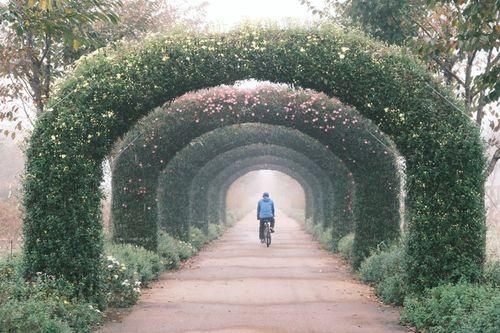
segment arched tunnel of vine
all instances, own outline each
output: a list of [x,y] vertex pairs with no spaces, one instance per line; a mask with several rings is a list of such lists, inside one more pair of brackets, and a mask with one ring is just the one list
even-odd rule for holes
[[[318,191],[316,203],[323,201],[323,205],[315,204],[319,212],[315,216],[315,222],[325,224],[325,213],[331,217],[341,215],[323,207],[344,200],[342,211],[346,209],[348,174],[351,174],[356,187],[354,199],[355,229],[355,263],[359,264],[376,244],[393,239],[399,235],[399,179],[392,144],[373,124],[360,116],[352,109],[317,93],[270,86],[247,90],[223,87],[186,95],[180,98],[166,108],[160,108],[143,119],[140,125],[133,129],[125,136],[114,168],[113,221],[130,221],[126,227],[115,222],[116,240],[131,241],[150,248],[155,248],[158,218],[168,224],[170,233],[182,239],[188,239],[188,215],[190,183],[198,170],[210,160],[231,148],[251,142],[262,143],[280,142],[287,147],[311,154],[309,147],[314,144],[303,145],[305,139],[297,140],[289,134],[291,130],[270,125],[248,124],[241,120],[241,125],[228,126],[218,119],[215,123],[205,119],[200,119],[195,131],[187,133],[182,130],[189,123],[185,117],[194,113],[193,122],[197,123],[198,116],[205,116],[208,110],[233,109],[238,115],[254,117],[259,108],[264,116],[276,117],[280,110],[289,110],[283,119],[296,121],[295,114],[298,107],[311,111],[314,124],[315,109],[331,108],[335,110],[331,119],[331,131],[320,129],[322,142],[316,141],[315,145],[323,145],[323,150],[316,157],[318,164],[329,165],[343,171],[336,171],[335,191]],[[183,133],[183,137],[177,136],[176,146],[182,138],[186,148],[180,150],[168,163],[167,155],[173,148],[168,141],[174,133]],[[343,236],[339,225],[350,225],[343,222],[335,224],[335,240]],[[328,155],[335,155],[338,161],[333,164],[323,159]],[[338,198],[326,198],[324,193],[336,193]],[[223,161],[227,162],[242,159],[241,155],[233,160],[226,157]],[[315,181],[317,188],[329,182]],[[182,122],[172,121],[180,117]],[[376,190],[380,195],[371,195]]]
[[[289,148],[273,145],[254,144],[231,150],[213,159],[200,170],[191,184],[190,200],[197,203],[191,210],[192,221],[199,221],[204,210],[209,206],[208,200],[215,198],[208,191],[217,189],[217,177],[225,177],[226,181],[234,176],[230,169],[238,170],[236,165],[241,165],[246,160],[266,155],[281,159],[284,168],[288,160],[304,170],[300,173],[306,178],[321,184],[322,197],[321,208],[325,215],[321,218],[323,222],[336,220],[334,224],[338,226],[353,226],[351,209],[353,186],[351,178],[340,163],[332,175],[326,173],[305,155]],[[311,217],[314,212],[314,197],[310,199],[311,193],[307,193],[306,217]],[[319,151],[325,151],[324,146],[318,145]],[[333,186],[332,181],[337,181],[336,187]],[[228,166],[227,161],[235,161]],[[332,156],[322,155],[327,158]],[[333,162],[330,166],[336,166]],[[334,205],[338,205],[335,210]],[[345,172],[339,174],[339,171]],[[337,178],[333,180],[332,176]]]
[[[352,227],[355,233],[355,265],[380,243],[400,236],[399,194],[401,181],[395,159],[399,154],[406,162],[408,232],[405,246],[408,283],[416,290],[459,279],[476,280],[481,273],[484,256],[484,222],[482,146],[477,131],[459,108],[449,106],[449,92],[439,85],[426,70],[402,52],[366,38],[328,26],[315,28],[244,28],[227,33],[200,35],[174,35],[157,36],[136,45],[125,43],[98,52],[81,60],[60,87],[49,106],[54,110],[40,119],[33,133],[28,151],[25,186],[25,246],[26,276],[35,276],[40,270],[65,279],[77,285],[76,293],[90,298],[99,293],[99,278],[102,243],[100,202],[101,198],[102,161],[119,139],[113,175],[113,214],[116,240],[138,244],[155,250],[158,222],[179,239],[188,237],[184,223],[173,223],[177,215],[203,228],[214,217],[220,221],[220,208],[213,213],[195,209],[193,202],[209,199],[209,207],[224,207],[224,196],[231,182],[252,168],[274,167],[300,180],[315,211],[308,212],[316,222],[332,227],[333,236],[338,238]],[[271,86],[248,90],[223,87],[196,91],[249,78],[287,83],[290,87]],[[183,208],[172,218],[171,194],[176,191]],[[317,143],[309,145],[299,143],[300,134]],[[205,184],[206,188],[199,194],[193,192],[194,184]],[[223,154],[234,165],[223,169]],[[272,133],[256,139],[258,131]],[[285,128],[302,133],[293,136]],[[248,159],[242,157],[243,151],[250,153]],[[329,151],[322,155],[319,145]]]

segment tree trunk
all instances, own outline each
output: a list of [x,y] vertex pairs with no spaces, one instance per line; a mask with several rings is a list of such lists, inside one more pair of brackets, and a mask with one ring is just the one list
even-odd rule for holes
[[52,62],[51,53],[52,52],[51,45],[51,35],[47,33],[45,40],[45,46],[46,50],[44,62],[44,67],[43,80],[44,78],[43,87],[43,93],[42,110],[43,112],[43,107],[46,103],[49,98],[50,94],[51,74],[51,60]]
[[489,163],[485,173],[486,177],[489,177],[495,168],[497,162],[500,158],[500,148],[497,148],[492,158]]
[[34,104],[36,109],[36,113],[39,114],[43,112],[42,92],[41,73],[41,62],[37,58],[36,53],[36,49],[34,43],[33,37],[29,31],[27,35],[26,45],[28,54],[30,59],[28,67],[30,68],[31,72],[31,76],[28,76],[29,85],[32,91],[32,95]]
[[[467,61],[465,71],[465,78],[464,82],[465,98],[466,106],[469,112],[472,113],[473,105],[472,86],[473,80],[472,71],[474,63],[474,60],[476,56],[476,51],[472,51],[474,52],[469,53],[467,57]],[[481,128],[481,124],[483,115],[478,113],[477,118],[477,123]]]

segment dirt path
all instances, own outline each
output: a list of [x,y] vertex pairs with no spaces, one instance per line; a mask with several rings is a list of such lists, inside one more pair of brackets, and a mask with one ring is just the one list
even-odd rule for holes
[[108,323],[99,333],[126,332],[218,332],[222,333],[287,332],[347,332],[351,333],[408,332],[398,325],[398,312],[393,308],[381,305],[376,302],[370,288],[354,280],[349,273],[349,268],[336,257],[320,249],[294,220],[280,216],[271,247],[267,248],[257,241],[257,222],[252,214],[241,221],[194,259],[182,270],[165,274],[153,288],[145,292],[140,301],[121,322]]

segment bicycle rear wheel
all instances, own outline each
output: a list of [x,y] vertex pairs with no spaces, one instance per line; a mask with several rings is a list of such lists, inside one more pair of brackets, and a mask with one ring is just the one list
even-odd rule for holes
[[267,225],[266,230],[265,236],[266,242],[267,247],[269,247],[271,243],[271,234],[269,226],[268,227]]

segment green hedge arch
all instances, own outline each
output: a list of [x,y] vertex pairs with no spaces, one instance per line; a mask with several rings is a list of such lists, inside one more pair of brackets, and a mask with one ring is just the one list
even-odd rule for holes
[[[141,117],[157,106],[189,91],[250,78],[287,83],[323,92],[353,106],[366,117],[373,120],[395,143],[406,162],[408,194],[406,207],[411,209],[408,226],[407,269],[410,284],[419,288],[462,278],[473,280],[480,276],[485,252],[483,149],[478,130],[470,121],[461,104],[433,80],[430,73],[401,51],[335,27],[323,26],[303,28],[244,28],[226,33],[208,34],[181,34],[156,37],[137,44],[124,44],[103,49],[78,61],[75,70],[68,74],[48,104],[48,112],[39,119],[30,139],[24,183],[24,248],[27,277],[34,277],[40,270],[76,284],[79,295],[90,297],[98,293],[102,240],[100,202],[102,195],[99,187],[102,176],[101,163],[116,141]],[[298,126],[305,132],[311,134],[324,123]]]
[[[269,164],[270,160],[265,160],[265,156],[260,156],[238,161],[239,166],[231,170],[232,166],[226,167],[226,173],[218,175],[218,179],[214,179],[209,185],[207,198],[208,202],[206,214],[212,223],[221,223],[226,224],[227,212],[226,201],[227,193],[230,187],[236,180],[250,172],[258,170],[268,170],[277,171],[288,175],[296,180],[303,189],[307,203],[314,209],[314,206],[315,191],[305,179],[298,173],[291,169],[287,159],[272,156],[273,162]],[[314,210],[309,215],[308,219],[314,220]]]
[[[203,192],[204,182],[221,169],[225,164],[229,164],[236,160],[255,154],[259,154],[258,150],[266,150],[265,154],[270,154],[273,148],[278,149],[277,145],[289,145],[298,152],[305,154],[330,174],[322,176],[330,189],[324,191],[332,198],[326,198],[326,206],[336,203],[339,209],[332,210],[328,208],[326,210],[332,213],[327,219],[331,222],[334,218],[336,224],[352,224],[352,215],[349,188],[352,179],[347,169],[331,152],[318,142],[293,129],[267,125],[245,124],[224,127],[213,131],[201,136],[193,141],[185,148],[179,152],[161,173],[159,192],[168,198],[159,200],[167,204],[163,207],[164,215],[163,220],[172,220],[174,225],[181,225],[182,221],[193,220],[201,220],[197,212],[203,212],[204,209],[197,210],[189,217],[187,208],[180,211],[179,207],[186,208],[186,200],[197,201],[194,207],[201,208],[202,204],[198,203]],[[198,198],[189,197],[189,190],[201,169],[205,167],[215,154],[222,154],[217,157],[218,163],[213,164],[214,170],[208,170],[207,178],[196,184]],[[228,155],[224,153],[229,149],[252,143],[257,142],[275,143],[274,147],[254,146],[235,154]],[[116,206],[121,207],[121,194],[118,189],[113,197],[118,199]],[[310,162],[311,171],[314,167],[318,178],[321,171]],[[126,175],[115,174],[115,178],[129,179]],[[135,226],[140,217],[130,219]],[[129,233],[135,236],[138,234],[138,230],[133,230]],[[144,223],[155,226],[151,221],[144,221]],[[114,187],[120,189],[120,184]],[[121,237],[128,237],[122,233]],[[335,186],[330,183],[335,181]],[[291,155],[292,151],[286,152]],[[139,205],[144,203],[138,201]],[[130,169],[125,167],[125,171]]]
[[[158,177],[159,173],[174,156],[173,152],[183,154],[179,145],[197,147],[192,141],[198,136],[235,123],[241,124],[225,132],[234,139],[228,140],[221,136],[218,143],[202,147],[189,158],[178,157],[166,171],[173,181],[179,180],[181,184],[168,184],[176,189],[182,186],[182,179],[192,178],[197,170],[209,159],[219,154],[236,143],[242,144],[254,140],[254,133],[241,126],[248,120],[259,118],[260,123],[279,125],[307,126],[318,121],[318,114],[328,111],[329,130],[320,125],[315,133],[317,139],[342,161],[352,174],[357,187],[354,208],[356,222],[355,251],[355,263],[359,264],[366,255],[382,241],[386,242],[398,237],[400,232],[399,191],[399,178],[390,141],[369,121],[363,118],[354,110],[324,95],[315,92],[267,85],[256,88],[240,89],[229,87],[219,87],[184,95],[165,108],[159,108],[141,120],[140,124],[129,131],[123,139],[120,157],[115,160],[114,171],[113,220],[119,221],[127,235],[119,234],[117,238],[154,249],[156,245],[156,224],[158,217],[156,208]],[[270,129],[266,135],[258,138],[258,142],[267,143],[284,133]],[[286,146],[300,151],[302,146],[287,135],[284,139]],[[170,217],[183,215],[176,206],[175,211],[170,212]],[[187,200],[181,191],[180,200]],[[171,227],[179,225],[183,223],[172,223]],[[115,231],[121,231],[115,223]],[[183,239],[188,235],[177,235]]]
[[[324,223],[333,216],[333,185],[326,173],[304,155],[288,148],[272,145],[254,144],[233,149],[221,154],[199,168],[196,174],[206,167],[212,169],[212,179],[216,179],[216,175],[225,172],[227,166],[237,165],[240,160],[262,156],[269,156],[278,157],[294,164],[289,167],[300,175],[315,191],[319,196],[308,202],[314,205],[318,210],[314,215],[317,222]],[[209,227],[206,213],[208,201],[207,195],[208,185],[211,179],[207,178],[205,182],[194,189],[191,183],[195,180],[196,175],[183,183],[178,184],[176,174],[170,172],[168,167],[160,174],[158,190],[158,206],[159,226],[167,227],[167,231],[175,232],[180,227],[187,231],[187,225],[190,223],[205,230]],[[178,191],[172,191],[173,188],[178,188],[177,184],[186,187],[186,202],[183,201],[184,207],[183,212],[174,208],[180,204],[175,196]],[[196,224],[194,217],[190,212],[191,207],[196,207],[198,212],[202,212],[202,224]],[[190,195],[190,189],[194,190],[196,196]],[[198,155],[195,151],[191,151],[190,156]],[[182,221],[186,221],[184,227]]]
[[[162,171],[164,183],[163,188],[169,187],[162,192],[173,201],[169,208],[177,207],[168,213],[169,217],[165,217],[164,220],[178,220],[171,222],[172,226],[180,226],[189,219],[189,210],[180,208],[188,208],[189,192],[189,187],[186,183],[191,181],[205,164],[215,156],[233,148],[255,142],[289,145],[309,155],[322,163],[340,177],[348,172],[338,159],[334,158],[328,150],[318,142],[295,130],[283,127],[260,124],[240,124],[225,127],[209,132],[197,138],[179,152],[175,156]],[[134,145],[116,159],[113,175],[113,198],[112,211],[115,234],[114,238],[118,241],[132,242],[155,249],[156,243],[157,215],[155,209],[157,198],[157,190],[149,190],[154,195],[137,197],[136,192],[130,192],[130,179],[136,179],[136,166],[149,158],[139,159],[138,156],[145,147]],[[149,179],[148,184],[156,184],[161,171],[159,167],[154,172],[150,170],[144,178]],[[160,124],[161,114],[153,113],[144,122],[152,119],[156,124]],[[182,238],[187,237],[186,228],[182,228],[183,232],[171,230],[175,236]],[[142,207],[151,207],[149,215],[144,215]],[[166,146],[157,141],[154,146]],[[145,184],[145,179],[141,178],[141,186]],[[168,157],[160,158],[160,165],[162,160],[166,161]],[[330,156],[330,159],[325,160],[325,156]],[[149,152],[146,147],[145,154]]]
[[[215,156],[237,147],[255,142],[273,143],[283,145],[290,145],[320,162],[331,170],[335,176],[340,178],[348,176],[348,171],[323,145],[295,130],[288,128],[259,124],[241,124],[221,128],[205,134],[197,138],[179,152],[175,156],[160,173],[149,172],[147,176],[154,183],[158,182],[158,175],[160,175],[160,185],[157,192],[165,198],[159,200],[161,204],[160,221],[170,221],[172,235],[182,238],[187,237],[187,225],[189,218],[189,193],[190,183],[202,167]],[[156,236],[157,221],[142,215],[141,206],[153,207],[159,196],[139,197],[128,191],[131,175],[137,163],[142,163],[137,156],[138,152],[136,147],[132,147],[117,159],[113,174],[113,219],[115,227],[115,239],[127,242],[134,242],[154,248],[155,244],[155,238],[149,238]],[[159,116],[152,114],[149,119],[154,119],[158,123]],[[339,192],[342,192],[341,185],[347,186],[339,182]],[[144,239],[137,239],[139,235],[143,235]],[[128,209],[122,209],[125,204]],[[176,231],[175,226],[181,228]],[[342,200],[339,196],[337,200]]]
[[[253,144],[233,149],[214,158],[203,166],[192,180],[190,186],[190,216],[189,220],[198,225],[207,225],[206,213],[209,198],[207,192],[211,182],[220,174],[224,174],[227,166],[242,159],[264,155],[274,156],[289,159],[309,170],[316,178],[321,179],[324,190],[325,223],[335,227],[338,234],[342,235],[344,229],[352,230],[353,223],[352,208],[352,198],[354,191],[354,185],[348,171],[340,173],[335,169],[324,169],[306,154],[281,146],[265,144]],[[306,217],[310,217],[313,213],[306,203],[305,212]],[[323,156],[323,163],[331,159],[330,155]],[[324,147],[320,146],[319,152],[324,151]],[[336,165],[334,159],[330,165]]]

